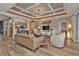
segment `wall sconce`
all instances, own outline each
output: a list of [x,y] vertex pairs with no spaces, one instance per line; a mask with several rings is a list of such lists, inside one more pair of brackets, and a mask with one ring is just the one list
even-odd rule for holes
[[22,25],[18,24],[17,27],[20,27]]
[[68,30],[67,37],[70,38],[71,38],[71,32],[72,28],[71,30],[72,25],[70,24],[68,24]]
[[20,27],[22,25],[18,24],[17,27]]
[[70,23],[68,26],[69,30],[72,26]]
[[39,29],[42,27],[38,26],[38,30]]

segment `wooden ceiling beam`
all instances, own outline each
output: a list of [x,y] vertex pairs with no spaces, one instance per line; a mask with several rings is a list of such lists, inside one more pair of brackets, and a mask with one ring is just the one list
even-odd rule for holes
[[33,5],[25,9],[27,10],[32,8],[40,4],[41,3],[37,3]]
[[55,13],[54,9],[52,8],[51,4],[47,3],[48,6],[53,13]]
[[[59,13],[51,14],[46,16],[42,16],[36,19],[42,19],[52,17],[60,16],[67,15],[67,13],[65,12],[61,12]],[[13,12],[9,11],[9,13],[15,14],[23,17],[33,19],[34,21],[35,17],[33,17],[20,13]]]
[[13,10],[10,10],[7,12],[17,15],[28,18],[33,19],[34,19],[34,17],[23,14]]
[[18,6],[14,6],[17,8],[23,10],[19,12],[27,12],[27,13],[35,15],[35,14],[24,9]]
[[67,13],[65,12],[60,12],[62,13],[50,14],[52,15],[43,16],[39,18],[36,19],[42,19],[52,17],[60,16],[67,15]]

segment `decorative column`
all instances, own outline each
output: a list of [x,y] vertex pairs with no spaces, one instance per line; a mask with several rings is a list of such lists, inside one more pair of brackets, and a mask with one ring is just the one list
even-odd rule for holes
[[6,35],[6,31],[5,33],[6,29],[6,21],[4,21],[3,24],[3,35]]
[[12,22],[13,32],[12,37],[14,41],[14,39],[16,30],[15,29],[15,18],[12,18]]
[[27,27],[30,31],[30,21],[27,21]]
[[7,36],[9,36],[9,28],[10,24],[9,26],[9,20],[7,20]]

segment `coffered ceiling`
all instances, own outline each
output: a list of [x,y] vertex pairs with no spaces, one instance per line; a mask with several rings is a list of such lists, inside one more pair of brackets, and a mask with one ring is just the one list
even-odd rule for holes
[[[16,11],[17,11],[17,12],[25,14],[31,16],[35,16],[39,14],[41,16],[45,16],[51,14],[60,13],[58,12],[63,12],[64,10],[63,3],[18,3],[14,5],[9,11],[13,11],[11,10]],[[39,11],[38,12],[38,10],[39,10]]]
[[[67,3],[0,3],[0,12],[5,12],[3,13],[8,12],[6,13],[11,12],[17,12],[18,14],[16,15],[22,14],[20,15],[24,15],[24,17],[30,16],[30,17],[27,18],[30,18],[31,17],[31,19],[35,18],[37,15],[42,16],[46,16],[47,17],[49,15],[51,15],[56,14],[54,16],[59,13],[65,12],[64,11],[67,12],[65,11],[70,11],[67,13],[73,13],[73,15],[78,8],[79,6],[79,4],[76,4],[72,3],[74,4],[70,3],[69,4]],[[8,16],[2,15],[0,15],[0,16],[0,20],[4,19],[5,17],[7,20]],[[63,15],[62,13],[61,15]],[[44,17],[42,17],[44,18],[46,18]],[[59,15],[60,15],[61,14],[59,14]]]

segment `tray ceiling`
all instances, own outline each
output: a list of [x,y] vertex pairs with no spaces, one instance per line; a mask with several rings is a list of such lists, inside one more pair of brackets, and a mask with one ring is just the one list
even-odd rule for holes
[[[41,16],[45,16],[51,14],[62,12],[64,11],[63,4],[64,3],[17,3],[16,5],[11,8],[11,10],[14,10],[21,13],[26,14],[30,16],[35,16],[39,14]],[[38,11],[39,9],[39,13]]]
[[18,6],[24,9],[28,8],[29,7],[30,7],[36,3],[17,3],[16,6]]
[[[4,13],[7,12],[8,14],[9,10],[11,12],[12,11],[19,14],[23,14],[21,15],[25,14],[24,18],[26,16],[27,16],[33,18],[35,18],[38,14],[41,16],[48,16],[48,15],[61,13],[65,11],[70,14],[74,14],[77,10],[79,6],[79,4],[71,3],[67,4],[69,3],[0,3],[0,12]],[[8,16],[2,15],[0,15],[0,16],[0,20],[3,20],[5,17],[7,20]],[[39,9],[39,13],[38,12]],[[31,17],[31,16],[32,16],[33,17]]]
[[28,11],[34,13],[34,14],[38,14],[38,10],[41,10],[39,11],[41,15],[43,13],[49,11],[51,11],[47,4],[42,4],[44,3],[40,4],[32,8],[28,9]]
[[63,3],[51,3],[51,5],[53,9],[57,9],[63,7]]

